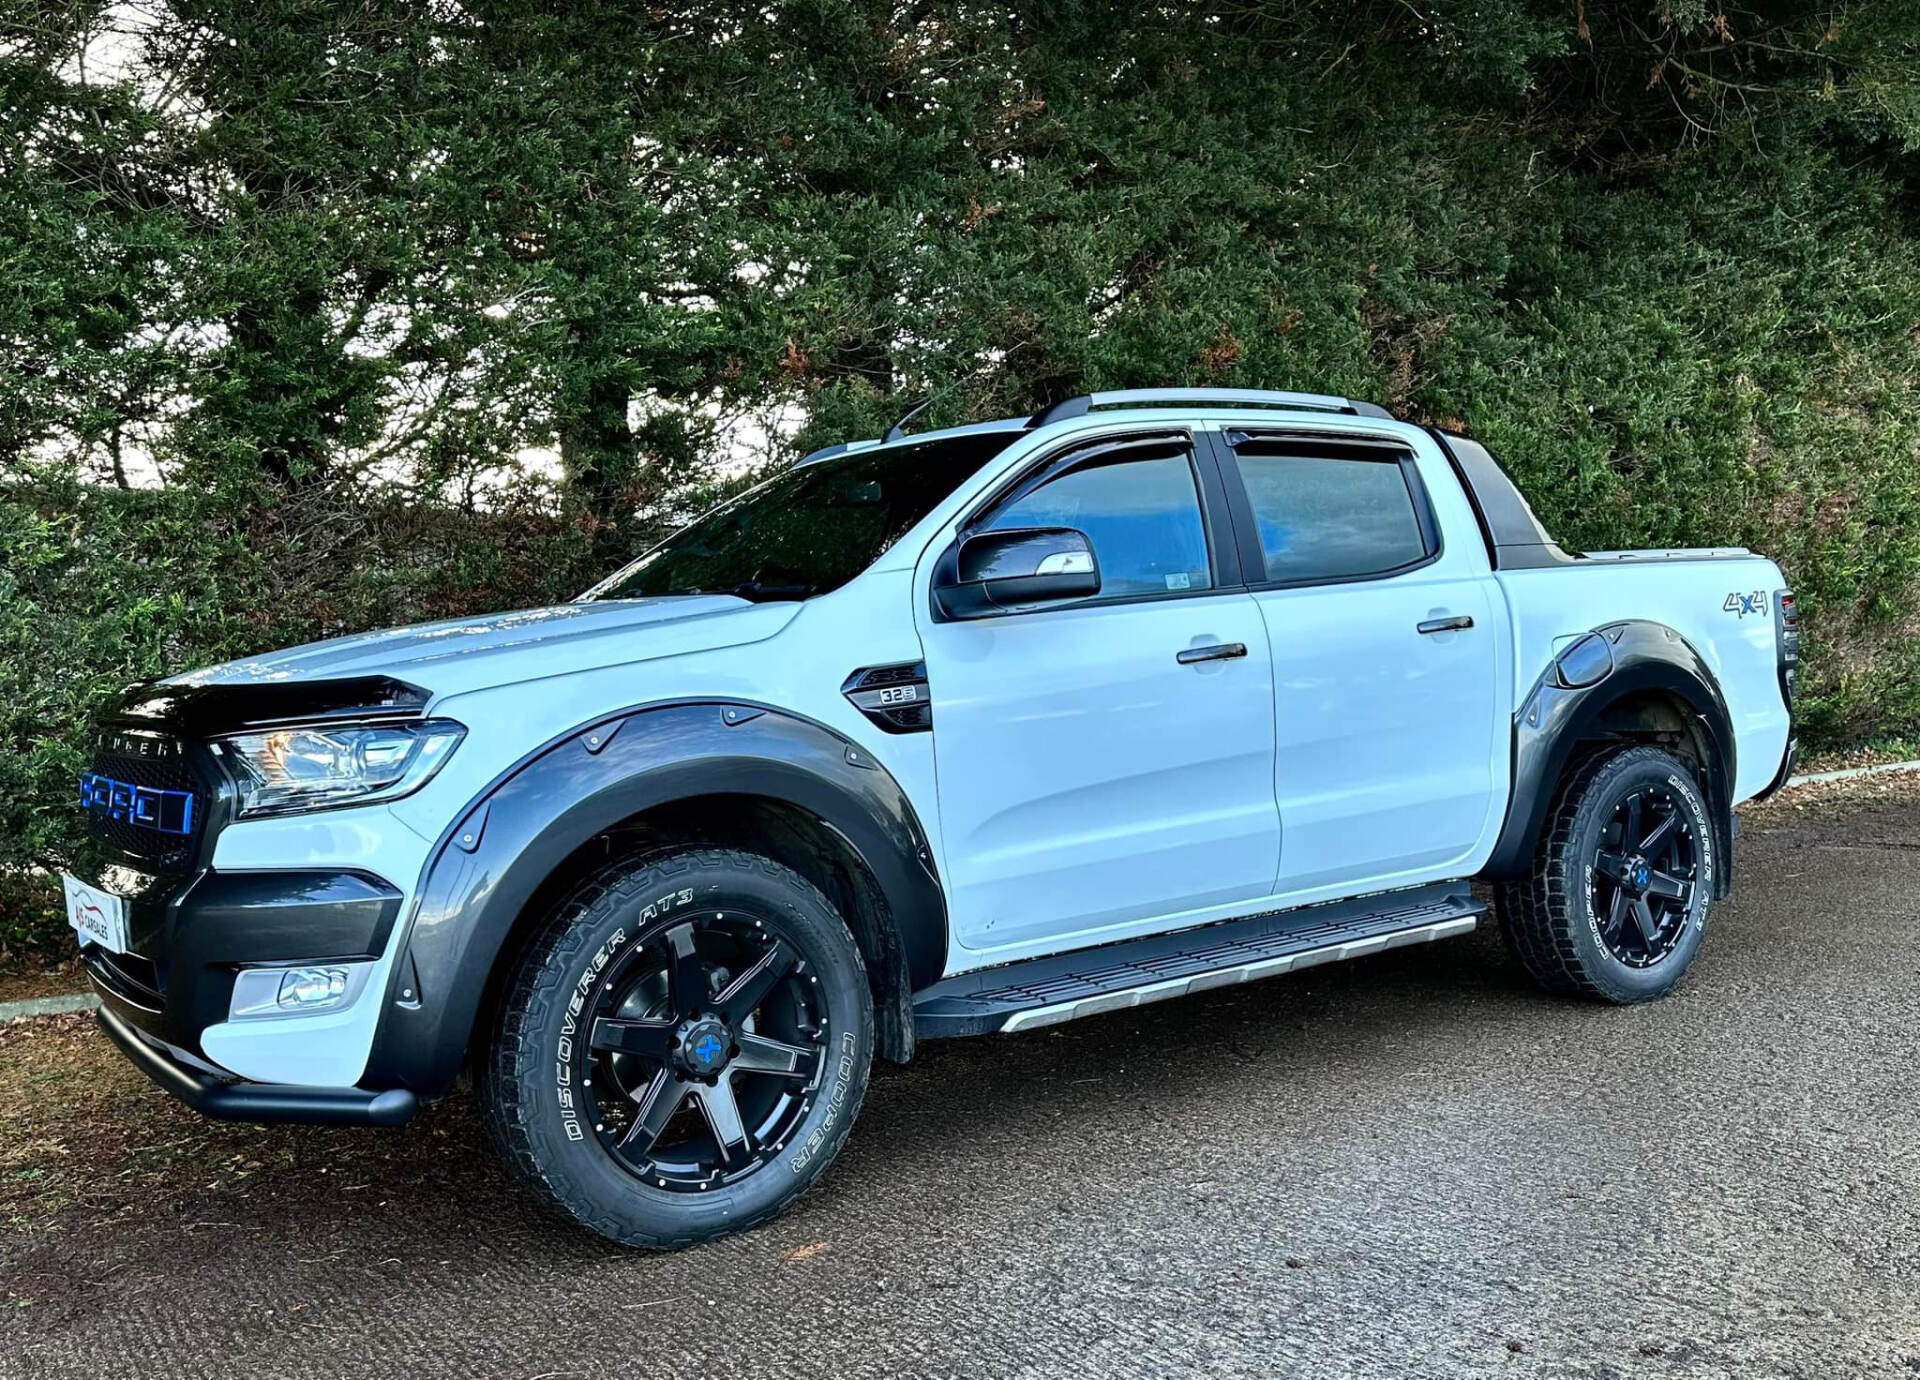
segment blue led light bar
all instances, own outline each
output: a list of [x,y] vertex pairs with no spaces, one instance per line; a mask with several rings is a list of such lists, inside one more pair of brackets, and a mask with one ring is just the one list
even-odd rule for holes
[[187,835],[192,831],[194,798],[189,792],[143,788],[93,773],[80,776],[80,804],[84,810],[103,812],[107,818],[173,835]]

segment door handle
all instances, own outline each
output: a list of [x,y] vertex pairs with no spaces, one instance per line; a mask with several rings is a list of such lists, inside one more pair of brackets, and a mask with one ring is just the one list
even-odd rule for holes
[[1249,653],[1244,643],[1223,643],[1189,648],[1177,653],[1176,659],[1182,666],[1210,661],[1243,658]]
[[1433,634],[1471,629],[1474,625],[1473,617],[1463,615],[1432,619],[1420,622],[1417,626],[1417,631],[1421,634]]

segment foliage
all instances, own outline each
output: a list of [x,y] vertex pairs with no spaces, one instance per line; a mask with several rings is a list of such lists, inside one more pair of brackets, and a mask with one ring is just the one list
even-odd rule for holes
[[[1808,613],[1805,727],[1823,745],[1920,731],[1920,233],[1920,11],[1909,5],[1630,0],[1215,0],[1122,7],[1075,0],[776,0],[772,3],[485,0],[17,0],[0,25],[0,882],[61,860],[74,822],[65,805],[94,704],[125,680],[378,623],[539,601],[574,593],[742,464],[740,421],[778,419],[770,455],[879,430],[922,394],[940,423],[1011,413],[1086,388],[1181,381],[1322,389],[1378,399],[1411,418],[1465,423],[1512,467],[1550,527],[1576,547],[1748,543],[1783,561]],[[0,899],[16,945],[38,923]]]
[[381,496],[360,500],[331,491],[265,486],[245,505],[188,490],[132,491],[65,480],[13,490],[0,503],[0,734],[13,749],[0,757],[0,885],[15,892],[11,908],[0,889],[0,945],[12,947],[56,933],[11,870],[24,865],[57,866],[71,845],[73,785],[90,751],[84,726],[101,700],[130,683],[253,650],[295,644],[357,630],[570,598],[603,572],[590,562],[591,543],[552,513],[517,501],[469,515]]

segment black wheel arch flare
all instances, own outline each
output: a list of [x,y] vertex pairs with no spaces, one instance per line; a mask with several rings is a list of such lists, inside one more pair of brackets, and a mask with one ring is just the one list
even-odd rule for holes
[[1608,641],[1612,668],[1592,684],[1569,688],[1556,673],[1558,658],[1543,671],[1515,715],[1512,727],[1512,788],[1504,826],[1483,876],[1514,879],[1526,875],[1560,780],[1577,746],[1589,737],[1604,715],[1627,698],[1651,692],[1664,694],[1685,705],[1705,750],[1705,788],[1717,844],[1714,896],[1725,896],[1731,884],[1732,802],[1736,764],[1736,744],[1729,711],[1715,675],[1697,650],[1673,629],[1648,620],[1626,620],[1591,630]]
[[579,727],[540,748],[493,782],[456,818],[431,851],[393,973],[362,1086],[404,1087],[430,1098],[449,1091],[464,1063],[476,1018],[525,908],[559,866],[598,836],[641,813],[704,796],[754,796],[796,807],[823,822],[863,863],[886,903],[896,943],[898,1001],[939,979],[946,963],[947,921],[944,897],[924,831],[903,789],[872,755],[822,723],[749,702],[685,701],[635,707]]

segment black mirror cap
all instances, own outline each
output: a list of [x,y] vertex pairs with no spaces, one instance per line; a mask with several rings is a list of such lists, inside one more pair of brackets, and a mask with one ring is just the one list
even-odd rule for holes
[[942,611],[952,618],[965,619],[1016,607],[1076,600],[1098,594],[1101,584],[1097,558],[1087,534],[1071,528],[1029,528],[980,532],[961,538],[951,566],[944,563],[933,592]]
[[957,574],[960,583],[995,582],[1010,579],[1086,573],[1097,569],[1090,538],[1074,528],[1038,528],[991,530],[963,537],[958,549]]

